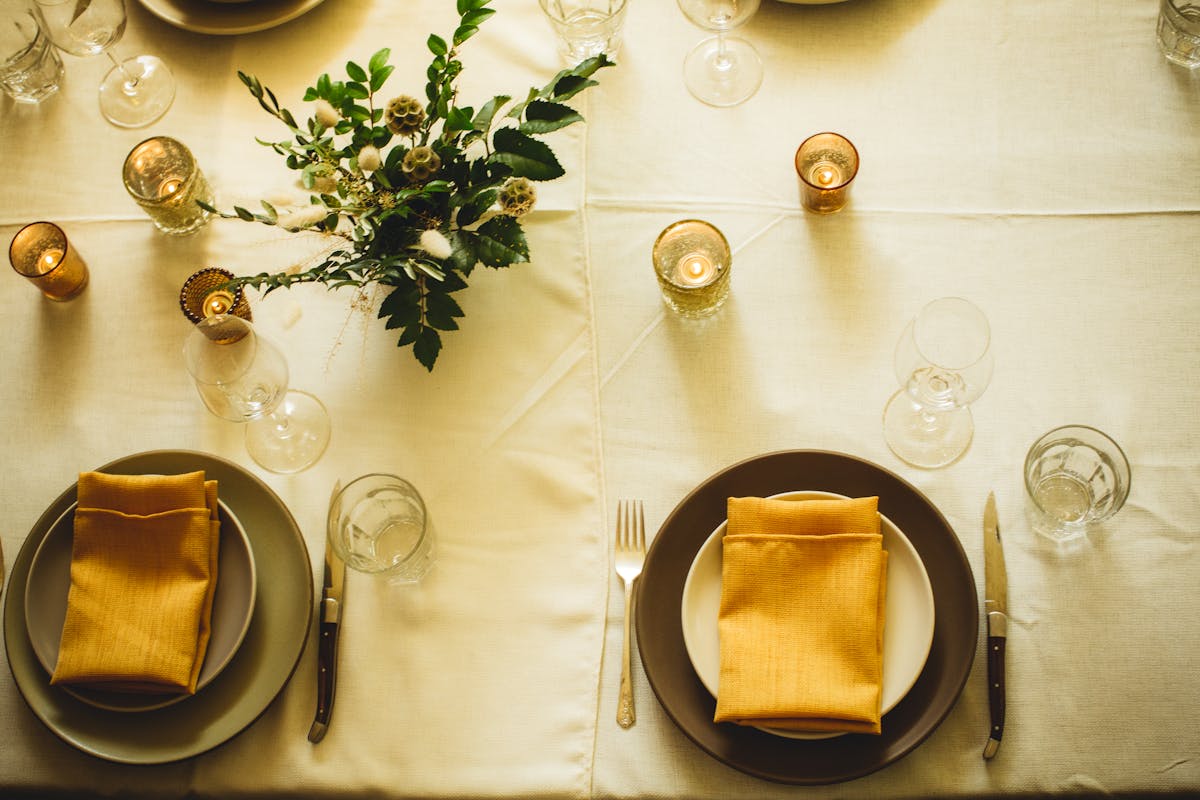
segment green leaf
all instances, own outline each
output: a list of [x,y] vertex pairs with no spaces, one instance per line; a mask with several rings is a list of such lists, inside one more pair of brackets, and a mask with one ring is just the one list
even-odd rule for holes
[[582,116],[570,107],[562,104],[543,101],[532,101],[525,110],[526,121],[519,127],[522,132],[540,134],[559,129],[583,120]]
[[395,68],[390,65],[386,65],[377,70],[372,72],[369,84],[372,91],[379,91],[382,87]]
[[528,261],[529,249],[523,230],[515,218],[507,216],[496,216],[481,225],[476,232],[476,250],[480,261],[487,266],[502,267],[515,263]]
[[478,32],[478,27],[473,25],[462,25],[456,29],[453,39],[455,46],[460,45],[468,40]]
[[346,70],[347,74],[353,81],[364,82],[368,80],[367,72],[360,65],[350,60],[346,65]]
[[390,48],[383,48],[372,55],[369,61],[368,69],[373,75],[383,68],[390,56]]
[[349,98],[358,99],[367,99],[370,95],[370,93],[364,84],[356,82],[351,82],[346,84],[346,93]]
[[474,124],[469,109],[452,108],[446,118],[444,130],[452,132],[457,131],[467,131],[474,130]]
[[246,209],[241,207],[235,206],[234,211],[239,218],[245,221],[254,221],[254,215]]
[[490,128],[495,115],[502,106],[510,101],[512,97],[505,95],[497,95],[485,103],[478,113],[474,116],[473,125],[474,129],[485,132]]
[[489,160],[510,166],[515,176],[529,178],[533,180],[552,180],[566,173],[548,146],[513,128],[501,128],[495,132],[493,139],[494,151]]
[[427,44],[428,49],[436,56],[444,56],[450,51],[445,40],[435,34],[432,34],[428,37]]
[[440,335],[432,328],[421,328],[413,345],[414,357],[431,372],[437,359],[442,346]]
[[598,83],[578,75],[566,75],[560,79],[555,83],[551,97],[557,101],[565,100]]
[[487,8],[480,8],[468,12],[462,15],[462,24],[477,27],[497,12],[493,9]]

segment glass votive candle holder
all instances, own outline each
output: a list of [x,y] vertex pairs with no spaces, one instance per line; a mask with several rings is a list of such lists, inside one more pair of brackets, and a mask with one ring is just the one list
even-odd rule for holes
[[231,314],[252,322],[252,315],[249,303],[246,299],[242,287],[228,288],[227,284],[235,278],[234,273],[221,268],[212,267],[202,269],[192,274],[184,283],[180,292],[180,307],[186,317],[193,323],[199,323],[205,318],[222,314]]
[[56,224],[42,221],[26,225],[14,236],[9,248],[9,259],[14,270],[32,283],[49,299],[59,301],[69,300],[77,296],[88,284],[89,272],[86,264],[72,245],[65,234]]
[[688,318],[703,318],[715,313],[725,302],[729,292],[732,261],[729,245],[722,232],[709,223],[702,220],[688,219],[672,223],[660,233],[652,248],[652,260],[656,276],[665,304],[681,316]]
[[168,234],[183,235],[197,230],[209,221],[210,213],[196,203],[202,201],[211,205],[213,198],[211,189],[189,149],[179,141],[166,136],[156,136],[139,143],[128,154],[123,167],[123,182],[129,194],[147,213],[159,229]]
[[1025,458],[1024,475],[1029,520],[1035,531],[1056,540],[1072,539],[1085,533],[1089,526],[1107,520],[1122,508],[1128,496],[1131,482],[1131,467],[1121,447],[1104,432],[1086,425],[1067,425],[1049,431],[1032,445]]
[[800,145],[795,156],[795,168],[800,180],[801,200],[804,208],[813,213],[826,214],[838,211],[847,203],[850,186],[856,175],[859,167],[859,154],[851,141],[837,133],[824,132],[811,136]]

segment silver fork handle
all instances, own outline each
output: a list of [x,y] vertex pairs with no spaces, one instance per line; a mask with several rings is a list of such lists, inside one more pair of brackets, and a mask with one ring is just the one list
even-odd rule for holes
[[619,690],[616,719],[621,728],[629,728],[635,723],[636,717],[633,699],[631,676],[631,638],[630,633],[633,596],[633,581],[627,581],[625,587],[625,608],[623,630],[623,646],[622,669]]

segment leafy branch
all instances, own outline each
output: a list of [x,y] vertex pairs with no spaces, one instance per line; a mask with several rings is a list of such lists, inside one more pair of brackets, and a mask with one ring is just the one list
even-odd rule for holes
[[519,103],[507,95],[496,95],[478,108],[459,104],[457,82],[463,70],[458,50],[494,12],[487,0],[457,0],[458,24],[449,40],[434,34],[425,43],[431,54],[423,101],[403,94],[379,104],[380,92],[394,71],[387,48],[374,53],[365,66],[349,61],[344,81],[324,74],[304,93],[304,101],[313,104],[313,114],[301,123],[258,78],[239,71],[238,77],[263,109],[289,129],[287,139],[258,142],[282,157],[309,192],[309,205],[281,210],[263,200],[261,212],[236,206],[228,213],[202,203],[213,214],[295,231],[310,230],[345,240],[316,266],[300,272],[263,273],[236,278],[229,286],[249,286],[268,292],[302,283],[321,283],[332,289],[380,284],[391,287],[377,313],[388,329],[400,329],[399,347],[411,346],[418,361],[431,371],[442,348],[441,333],[457,330],[464,313],[452,294],[467,288],[467,279],[478,264],[497,269],[528,261],[531,253],[519,218],[532,208],[537,194],[531,182],[553,180],[566,172],[551,149],[539,137],[584,120],[566,101],[597,83],[591,76],[613,63],[601,54],[562,71],[542,88],[531,88]]

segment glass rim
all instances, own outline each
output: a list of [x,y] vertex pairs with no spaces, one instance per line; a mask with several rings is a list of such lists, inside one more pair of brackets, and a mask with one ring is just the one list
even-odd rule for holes
[[[931,300],[924,304],[911,321],[913,328],[913,341],[918,353],[930,363],[943,368],[957,370],[963,370],[979,364],[988,358],[991,348],[991,326],[986,314],[974,303],[966,298],[959,296],[946,296]],[[949,302],[964,305],[976,314],[983,325],[983,343],[978,356],[968,361],[961,363],[944,364],[929,358],[922,347],[918,332],[918,323],[923,315],[934,305]]]
[[[46,221],[35,221],[21,227],[14,236],[9,246],[9,257],[10,265],[17,274],[27,279],[40,279],[50,275],[63,266],[67,260],[70,249],[70,241],[61,227],[54,222]],[[38,272],[25,272],[17,266],[17,260],[14,256],[14,250],[18,245],[18,240],[31,229],[39,228],[45,226],[52,229],[57,237],[61,239],[62,245],[62,254],[53,266],[46,270]],[[35,259],[34,264],[39,263],[39,259]]]
[[376,471],[363,474],[354,478],[341,487],[334,495],[330,503],[327,518],[326,537],[339,557],[349,565],[349,554],[346,550],[339,534],[340,527],[335,516],[335,511],[341,512],[342,500],[350,489],[366,481],[380,479],[388,484],[398,485],[408,490],[410,499],[415,499],[421,515],[421,529],[419,537],[407,554],[398,562],[378,570],[363,570],[358,567],[353,567],[361,571],[376,574],[385,574],[399,569],[416,557],[429,535],[429,524],[427,507],[423,497],[413,483],[393,473]]
[[1130,460],[1121,445],[1111,436],[1102,430],[1091,425],[1079,423],[1068,423],[1048,430],[1034,441],[1027,450],[1023,465],[1023,481],[1027,495],[1036,507],[1041,508],[1035,499],[1034,488],[1030,481],[1030,468],[1035,452],[1045,443],[1053,438],[1061,436],[1070,431],[1080,431],[1093,435],[1102,443],[1111,447],[1110,455],[1116,456],[1119,460],[1115,465],[1124,475],[1124,479],[1120,485],[1120,492],[1115,501],[1113,511],[1122,507],[1130,492],[1132,481],[1132,469]]
[[[806,186],[818,191],[835,191],[847,187],[856,177],[859,170],[861,161],[859,151],[852,141],[844,135],[831,131],[823,131],[811,135],[804,139],[798,147],[794,156],[794,168],[800,180],[804,182]],[[819,186],[810,182],[804,175],[800,168],[801,154],[805,147],[815,140],[822,137],[832,137],[849,147],[853,155],[853,173],[839,184],[827,186]]]
[[179,152],[185,157],[187,169],[186,174],[182,180],[186,183],[191,183],[195,178],[198,168],[194,155],[190,149],[182,142],[172,137],[164,135],[154,135],[142,140],[131,148],[123,163],[122,172],[122,180],[127,192],[141,205],[164,205],[174,197],[162,198],[155,196],[147,196],[136,190],[130,181],[131,161],[137,152],[152,142],[165,143],[178,148]]
[[660,246],[664,239],[676,229],[684,225],[693,224],[701,225],[707,228],[717,235],[726,254],[731,258],[731,250],[728,241],[722,231],[710,222],[696,218],[689,218],[675,221],[666,226],[657,236],[652,247],[652,257],[657,255]]

